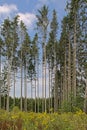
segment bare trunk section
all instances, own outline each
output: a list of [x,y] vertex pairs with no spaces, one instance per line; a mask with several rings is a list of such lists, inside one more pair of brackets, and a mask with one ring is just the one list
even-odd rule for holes
[[55,79],[54,90],[54,112],[57,112],[58,110],[58,81],[57,77],[58,79],[57,73],[56,71],[55,75]]
[[21,97],[20,102],[20,106],[21,112],[23,108],[22,107],[22,103],[23,105],[22,100],[22,95],[23,91],[22,93],[23,83],[23,74],[22,61],[22,51],[21,54],[21,66],[20,64],[21,72]]
[[[1,79],[1,46],[0,48],[0,81]],[[1,92],[0,94],[0,110],[1,108]],[[1,84],[0,86],[0,91],[1,89]]]
[[37,99],[38,103],[38,113],[39,111],[39,64],[37,64],[37,95],[38,101]]
[[50,78],[50,73],[51,75],[50,70],[50,65],[49,68],[49,114],[50,112],[50,103],[51,105],[50,100],[50,91],[51,87],[50,82],[51,81]]
[[67,101],[67,82],[66,69],[66,53],[65,51],[65,55],[64,68],[64,77],[63,81],[64,79],[63,86],[63,100]]
[[76,16],[75,14],[74,25],[74,40],[73,53],[73,93],[75,99],[76,97]]
[[52,92],[53,94],[52,88],[53,87],[52,84],[53,86],[52,81],[53,83],[52,74],[52,69],[51,72],[51,110],[53,106],[52,103],[53,105],[53,97]]
[[56,78],[58,78],[57,75],[57,71],[56,58],[56,47],[54,42],[54,112],[58,111],[58,81],[57,83],[58,79]]
[[69,38],[68,51],[68,100],[69,102],[71,91],[71,49],[70,44],[70,40]]
[[33,111],[33,89],[32,78],[31,79],[31,111]]
[[44,47],[44,83],[45,95],[45,113],[46,111],[46,44]]
[[13,89],[14,93],[13,91],[14,99],[14,107],[15,105],[15,81],[16,83],[15,74],[15,68],[14,70],[14,91]]
[[26,64],[25,62],[24,73],[24,98],[25,96],[24,103],[24,108],[26,112],[27,110],[27,78],[26,74],[27,72],[26,68]]
[[6,110],[9,111],[9,96],[10,84],[10,77],[11,79],[10,74],[10,62],[8,60],[8,68],[7,81],[7,101]]
[[36,85],[37,87],[36,82],[36,78],[35,81],[35,113],[36,111]]
[[43,62],[42,65],[42,112],[44,112],[44,71]]

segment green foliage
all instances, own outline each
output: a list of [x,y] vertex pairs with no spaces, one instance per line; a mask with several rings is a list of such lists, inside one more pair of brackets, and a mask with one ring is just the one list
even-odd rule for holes
[[84,98],[79,95],[76,97],[76,100],[73,95],[70,95],[69,100],[70,101],[66,101],[66,100],[62,102],[61,108],[60,111],[63,112],[75,112],[79,110],[83,110],[83,108]]
[[19,109],[16,105],[12,110],[12,112],[16,113],[19,112]]
[[5,110],[0,110],[0,129],[3,130],[8,130],[6,129],[11,130],[17,129],[24,130],[86,130],[87,126],[87,115],[83,112],[80,110],[74,113],[75,114],[71,113],[64,113],[60,114],[56,113],[50,114],[43,113],[43,114],[38,113],[38,114],[32,112],[28,113],[19,111],[18,108],[14,108],[14,110],[10,112],[4,111]]

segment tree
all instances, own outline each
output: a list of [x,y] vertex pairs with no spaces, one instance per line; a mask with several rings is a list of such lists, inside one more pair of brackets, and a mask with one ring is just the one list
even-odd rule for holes
[[34,74],[35,88],[34,87],[35,91],[35,113],[36,111],[36,87],[37,89],[38,103],[38,111],[39,113],[39,84],[37,84],[38,86],[36,86],[36,80],[37,81],[39,80],[36,78],[40,78],[38,76],[38,71],[40,70],[37,70],[38,62],[38,47],[37,40],[38,42],[38,37],[37,33],[36,33],[33,39],[32,44],[32,59],[34,63],[34,72],[35,70]]
[[3,38],[4,45],[4,49],[7,62],[7,69],[8,67],[7,73],[8,71],[7,78],[7,85],[8,83],[7,87],[8,86],[7,101],[7,109],[9,112],[9,92],[11,85],[11,71],[13,56],[13,49],[14,47],[13,42],[12,31],[13,33],[11,21],[9,19],[5,19],[1,29],[1,33]]
[[[48,16],[48,7],[45,6],[45,5],[40,9],[42,10],[38,10],[38,13],[40,14],[36,15],[38,21],[37,22],[37,26],[38,28],[41,32],[42,38],[42,42],[41,40],[42,44],[42,52],[43,50],[42,55],[43,55],[42,58],[43,56],[42,63],[42,69],[44,73],[43,72],[42,79],[42,88],[43,92],[42,93],[42,98],[44,94],[45,91],[45,113],[46,111],[46,47],[47,33],[47,28],[49,23]],[[44,109],[44,106],[41,107]]]
[[14,93],[13,91],[14,99],[14,107],[15,105],[15,89],[16,79],[16,75],[15,77],[16,73],[16,72],[18,68],[18,61],[17,52],[19,39],[18,36],[18,16],[14,17],[13,21],[11,22],[12,26],[11,24],[12,27],[12,31],[13,29],[12,34],[12,39],[13,43],[11,44],[13,44],[13,48],[12,57],[13,58],[12,61],[12,67],[11,68],[13,72],[13,76],[14,86]]
[[22,53],[23,57],[24,73],[24,94],[25,98],[24,103],[24,110],[27,111],[27,84],[28,70],[29,59],[30,51],[30,42],[31,44],[30,38],[27,32],[26,31],[25,29],[25,35],[24,42],[22,48],[22,52],[23,54]]
[[[0,36],[0,81],[2,78],[1,72],[2,74],[1,70],[2,71],[1,69],[2,61],[1,55],[2,57],[2,50],[3,42]],[[0,110],[1,108],[1,95],[2,87],[1,86],[3,85],[0,85]],[[1,80],[1,82],[2,82],[2,81]]]
[[58,87],[56,82],[59,80],[56,78],[57,68],[57,60],[56,62],[57,58],[57,54],[56,49],[57,45],[56,47],[57,41],[57,34],[58,28],[57,15],[55,10],[53,10],[53,16],[52,21],[50,26],[51,30],[51,34],[50,34],[52,37],[52,41],[53,47],[54,53],[53,51],[54,55],[53,53],[54,57],[54,74],[55,78],[54,81],[55,79],[54,86],[54,111],[55,113],[58,109]]

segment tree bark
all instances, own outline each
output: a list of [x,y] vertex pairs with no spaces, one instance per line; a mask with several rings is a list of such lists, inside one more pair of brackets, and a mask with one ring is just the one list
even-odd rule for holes
[[27,72],[26,68],[26,64],[25,62],[24,73],[24,97],[25,95],[24,104],[24,108],[26,112],[27,110],[27,78],[26,74]]
[[50,91],[51,87],[50,82],[50,65],[49,68],[49,114],[50,112]]
[[23,91],[22,93],[23,83],[23,74],[22,61],[22,51],[21,54],[21,66],[20,64],[21,72],[21,97],[20,102],[20,106],[21,112],[23,108],[22,107],[22,95]]
[[73,93],[75,99],[76,97],[76,16],[75,14],[74,23],[74,41],[73,54]]
[[71,91],[71,50],[70,43],[70,39],[69,37],[68,50],[68,100],[69,102]]
[[9,111],[9,96],[10,84],[10,77],[11,79],[10,74],[10,70],[11,68],[9,60],[8,62],[8,66],[7,79],[7,92],[8,90],[7,95],[7,101],[6,110]]
[[[1,46],[0,48],[0,81],[1,79]],[[0,94],[0,110],[1,108],[1,92]],[[0,91],[1,89],[1,84],[0,86]]]
[[15,68],[14,70],[14,93],[13,91],[14,99],[14,107],[15,105],[15,81],[16,83],[15,74]]
[[63,89],[64,99],[63,100],[67,101],[67,82],[66,69],[66,53],[65,51],[65,55],[64,68],[64,80]]

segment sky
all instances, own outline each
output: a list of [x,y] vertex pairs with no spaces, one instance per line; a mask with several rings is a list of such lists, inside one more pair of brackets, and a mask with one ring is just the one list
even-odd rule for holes
[[48,6],[49,8],[49,20],[52,16],[52,10],[55,9],[56,9],[58,17],[59,26],[60,28],[60,24],[62,19],[66,13],[65,11],[66,1],[68,0],[0,0],[0,22],[3,22],[3,18],[4,19],[8,17],[12,18],[13,17],[16,15],[18,15],[21,17],[18,19],[22,20],[23,20],[23,21],[27,27],[31,37],[32,35],[34,31],[33,31],[35,27],[36,17],[37,12],[38,12],[37,10],[41,8],[44,4]]
[[[37,19],[36,18],[36,14],[38,13],[38,9],[40,9],[44,4],[48,6],[49,8],[49,14],[48,16],[50,20],[52,17],[52,12],[54,8],[57,12],[59,27],[59,35],[60,37],[61,21],[66,14],[65,9],[67,0],[0,0],[0,25],[4,20],[5,19],[9,17],[10,19],[17,15],[20,15],[19,20],[23,20],[23,21],[27,27],[29,34],[32,37],[34,35],[35,23]],[[17,78],[16,83],[16,96],[19,97],[20,95],[20,87],[17,86],[20,86],[20,82]],[[28,86],[28,96],[30,96],[30,91],[31,91],[29,87]],[[13,96],[13,87],[10,92],[10,95]],[[39,78],[40,86],[42,86],[41,79],[42,81],[41,77]],[[42,91],[40,87],[40,97],[41,95],[41,91]],[[47,88],[47,93],[48,91],[48,86]],[[48,79],[47,77],[47,81],[48,83]],[[29,86],[29,84],[27,85]],[[47,95],[48,97],[48,94]]]

